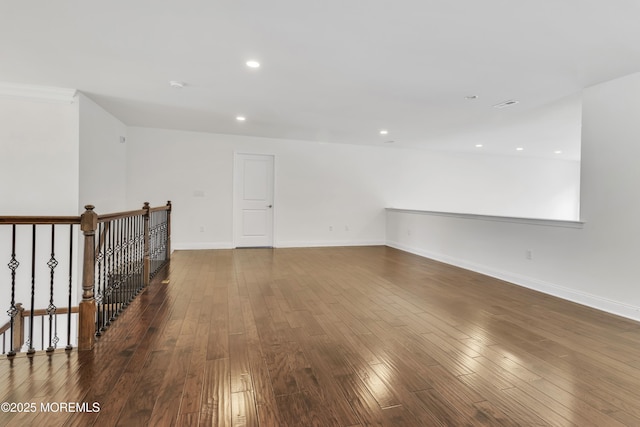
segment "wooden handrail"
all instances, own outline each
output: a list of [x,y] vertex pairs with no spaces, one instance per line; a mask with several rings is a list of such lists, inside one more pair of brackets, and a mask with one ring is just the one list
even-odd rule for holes
[[121,212],[113,213],[98,215],[98,222],[104,222],[109,221],[136,216],[143,215],[147,212],[144,208],[139,210],[125,211]]
[[[49,315],[46,309],[34,309],[34,316],[42,316]],[[56,309],[55,315],[69,314],[69,309],[66,307],[62,307]],[[4,333],[10,329],[11,322],[9,321],[0,327],[0,334]],[[26,315],[24,309],[20,310],[19,308],[20,317],[24,318],[30,316],[30,312],[26,312]],[[70,309],[71,313],[79,313],[79,306],[75,306]],[[21,307],[21,303],[17,303],[15,307]]]
[[[73,306],[70,311],[67,307],[61,307],[56,309],[55,315],[57,315],[68,314],[69,312],[74,313],[78,313],[79,311],[79,307],[77,306]],[[44,316],[49,314],[46,309],[35,309],[34,312],[34,316]],[[23,312],[22,317],[29,317],[31,313],[24,314]]]
[[67,224],[80,224],[80,216],[0,216],[0,224],[32,225]]
[[[14,324],[13,349],[20,348],[24,345],[24,323],[23,319],[25,316],[25,309],[23,308],[21,303],[17,303],[15,307],[18,312],[14,318]],[[11,320],[4,325],[0,329],[0,334],[6,333],[10,329],[11,325]]]
[[100,248],[105,246],[106,240],[105,240],[110,227],[111,222],[106,222],[100,236],[100,239],[97,244],[95,249],[95,253],[99,253],[100,252]]
[[152,207],[149,208],[149,212],[168,211],[172,210],[171,209],[171,206],[169,201],[167,205],[166,206]]
[[[0,224],[32,225],[69,224],[81,224],[81,216],[0,216]],[[147,212],[168,211],[172,210],[171,209],[170,201],[166,206],[149,207],[148,211],[145,209],[134,210],[112,213],[98,215],[98,222],[103,222],[146,214]]]
[[10,329],[10,321],[7,322],[7,323],[1,326],[0,327],[0,334],[2,334],[6,332]]

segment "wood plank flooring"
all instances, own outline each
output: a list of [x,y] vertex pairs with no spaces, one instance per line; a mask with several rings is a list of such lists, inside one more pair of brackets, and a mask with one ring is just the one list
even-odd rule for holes
[[[386,247],[257,249],[174,252],[168,276],[169,283],[153,282],[99,340],[94,351],[63,353],[0,360],[1,402],[35,404],[36,412],[0,412],[0,426],[533,426],[640,426],[640,324],[463,270]],[[99,404],[99,412],[42,411],[40,405],[66,402]]]

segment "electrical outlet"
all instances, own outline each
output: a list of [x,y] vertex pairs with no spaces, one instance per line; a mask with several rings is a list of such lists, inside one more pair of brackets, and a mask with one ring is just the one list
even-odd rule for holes
[[333,231],[333,226],[329,226],[329,231]]
[[349,226],[345,225],[345,231],[349,232],[347,231],[349,231]]
[[407,230],[407,236],[411,236],[411,230]]
[[531,249],[527,249],[525,253],[525,256],[527,260],[532,260],[533,254],[532,255],[532,251]]
[[205,227],[204,226],[200,226],[199,228],[200,232],[204,232],[205,231]]

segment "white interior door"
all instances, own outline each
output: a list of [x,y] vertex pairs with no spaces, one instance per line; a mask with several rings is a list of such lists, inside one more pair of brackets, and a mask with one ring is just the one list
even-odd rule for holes
[[234,184],[234,242],[236,247],[273,247],[273,219],[274,171],[274,155],[235,153]]

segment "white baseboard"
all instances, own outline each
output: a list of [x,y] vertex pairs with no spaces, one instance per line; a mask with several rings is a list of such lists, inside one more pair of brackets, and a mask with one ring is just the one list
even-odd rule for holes
[[291,248],[314,247],[330,247],[353,246],[384,246],[386,243],[383,241],[353,241],[350,240],[346,241],[280,241],[276,243],[275,248]]
[[511,272],[499,270],[494,268],[441,254],[434,253],[395,242],[387,241],[386,245],[400,250],[483,274],[492,277],[563,299],[606,312],[637,321],[640,321],[640,307],[630,305],[597,296],[526,276]]
[[172,250],[195,250],[218,249],[232,249],[234,245],[230,242],[184,242],[180,243],[172,244]]
[[[384,241],[280,241],[275,244],[275,248],[319,247],[329,247],[352,246],[383,246],[387,243]],[[233,242],[182,242],[180,243],[172,244],[172,250],[196,250],[219,249],[233,249],[234,247]]]

